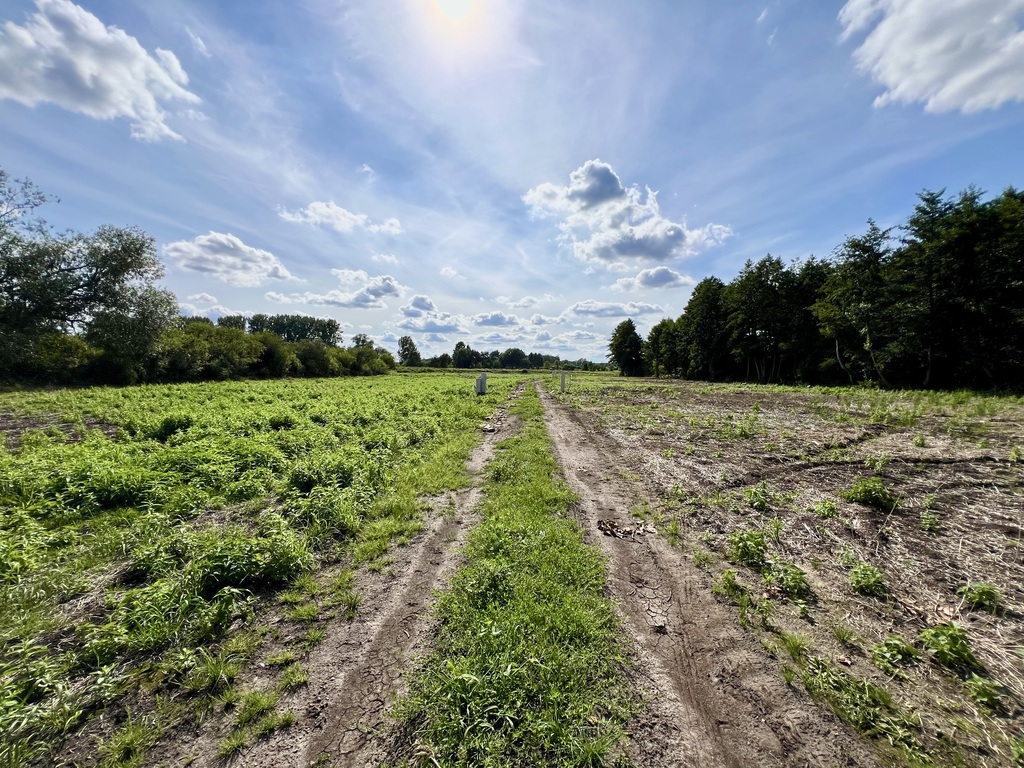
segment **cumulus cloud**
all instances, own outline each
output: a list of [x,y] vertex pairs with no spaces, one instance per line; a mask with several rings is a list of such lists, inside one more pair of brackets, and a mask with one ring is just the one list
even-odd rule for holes
[[540,331],[534,335],[534,340],[538,342],[543,342],[548,341],[553,337],[550,333],[546,331]]
[[510,308],[530,308],[539,304],[540,300],[532,296],[526,296],[518,300],[512,301],[507,299],[503,301]]
[[399,259],[395,256],[390,254],[384,254],[374,253],[371,257],[372,261],[379,263],[384,263],[394,265],[398,264]]
[[498,332],[493,332],[475,338],[474,343],[479,344],[513,346],[521,344],[522,339],[518,334],[514,334]]
[[397,323],[397,327],[410,331],[436,334],[455,333],[464,333],[465,329],[461,318],[444,312],[439,312],[432,315],[415,318],[407,318]]
[[576,303],[566,309],[562,317],[565,318],[575,316],[590,316],[607,318],[618,317],[626,317],[638,315],[664,313],[664,309],[660,306],[642,302],[628,302],[624,303],[604,302],[593,300],[585,300]]
[[204,273],[229,284],[246,287],[258,286],[270,280],[290,280],[295,279],[278,259],[271,252],[246,245],[235,235],[210,231],[207,235],[196,236],[193,240],[172,242],[163,247],[164,256],[174,261],[182,270]]
[[536,313],[531,316],[530,320],[531,324],[540,326],[552,324],[558,322],[558,318],[546,316],[542,314]]
[[661,215],[656,193],[648,188],[644,196],[636,186],[625,188],[610,165],[596,159],[588,161],[570,174],[569,185],[563,186],[547,182],[529,190],[522,198],[535,216],[559,216],[563,240],[571,244],[574,254],[584,262],[616,264],[625,259],[660,261],[691,255],[706,247],[719,244],[732,233],[724,225],[712,224],[700,229],[688,229],[685,223],[674,222]]
[[507,315],[499,311],[493,311],[493,312],[477,314],[472,319],[475,325],[480,326],[505,327],[518,325],[520,321],[516,315]]
[[374,233],[381,233],[395,235],[402,233],[401,224],[397,218],[389,218],[382,224],[374,224],[366,214],[352,212],[330,201],[313,201],[306,206],[293,212],[283,208],[278,208],[278,216],[284,220],[295,223],[304,223],[322,226],[328,226],[341,233],[348,233],[358,228]]
[[151,142],[167,139],[184,140],[167,125],[165,107],[172,103],[197,104],[200,98],[187,89],[188,78],[174,52],[158,48],[150,55],[135,38],[114,26],[107,27],[97,17],[69,0],[36,0],[37,11],[29,16],[23,27],[8,20],[0,30],[0,99],[10,99],[30,107],[46,102],[100,120],[129,118],[132,138]]
[[444,277],[450,279],[456,279],[465,280],[466,278],[462,275],[454,268],[450,266],[446,266],[441,269],[439,274]]
[[1007,102],[1024,100],[1024,34],[1021,28],[1024,0],[848,0],[838,15],[843,28],[841,40],[869,30],[853,56],[857,66],[885,88],[874,105],[921,102],[927,112],[963,111],[970,112],[996,108]]
[[323,293],[309,292],[286,294],[272,292],[266,293],[266,298],[271,301],[284,304],[303,304],[339,307],[353,309],[387,309],[385,298],[403,296],[406,288],[390,275],[371,276],[363,270],[332,269],[331,273],[337,277],[342,287]]
[[674,288],[694,285],[695,281],[691,277],[683,275],[665,266],[659,266],[654,268],[642,270],[633,278],[622,278],[616,281],[612,287],[618,290],[629,291],[641,289]]
[[205,304],[214,304],[218,302],[217,298],[206,292],[187,296],[186,300],[190,302],[197,302]]
[[414,295],[410,300],[409,304],[400,308],[400,312],[407,317],[415,318],[424,316],[428,314],[437,312],[437,308],[433,301],[426,295]]

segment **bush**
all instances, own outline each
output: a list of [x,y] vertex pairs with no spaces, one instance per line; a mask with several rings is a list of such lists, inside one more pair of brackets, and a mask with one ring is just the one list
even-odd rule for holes
[[899,500],[885,487],[881,478],[874,476],[863,478],[858,478],[849,489],[841,494],[845,500],[863,504],[887,511],[893,511],[899,504]]

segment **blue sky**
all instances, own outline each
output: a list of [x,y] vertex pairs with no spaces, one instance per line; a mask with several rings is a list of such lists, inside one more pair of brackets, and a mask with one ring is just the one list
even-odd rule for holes
[[711,274],[729,281],[748,259],[823,257],[872,217],[884,226],[901,222],[923,188],[957,191],[972,183],[991,193],[1024,184],[1024,0],[673,1],[405,0],[202,1],[198,0],[8,0],[0,13],[0,166],[62,199],[42,212],[55,227],[90,230],[103,223],[140,226],[155,237],[167,278],[187,314],[282,312],[335,317],[350,335],[364,332],[390,349],[408,333],[425,355],[451,350],[460,339],[483,351],[517,346],[572,358],[604,359],[612,327],[631,316],[643,333],[662,317],[681,314],[695,282]]

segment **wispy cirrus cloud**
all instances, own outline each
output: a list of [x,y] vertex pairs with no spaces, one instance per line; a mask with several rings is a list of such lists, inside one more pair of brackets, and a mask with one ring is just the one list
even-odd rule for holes
[[858,67],[886,89],[874,102],[879,107],[894,103],[923,103],[927,112],[963,111],[972,112],[997,108],[1009,101],[1024,101],[1024,32],[1022,28],[1023,0],[848,0],[839,12],[843,41],[867,30],[866,36],[853,54]]

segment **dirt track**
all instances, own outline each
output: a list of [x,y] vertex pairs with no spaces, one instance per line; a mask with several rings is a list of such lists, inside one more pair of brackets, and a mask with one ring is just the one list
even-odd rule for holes
[[640,766],[744,767],[748,766],[877,766],[874,750],[801,691],[785,684],[779,668],[738,624],[734,610],[719,603],[707,589],[702,573],[658,535],[642,534],[629,539],[600,535],[598,520],[631,526],[630,510],[644,497],[642,487],[625,476],[632,463],[619,444],[589,416],[562,405],[539,388],[556,456],[570,485],[580,496],[579,518],[593,544],[601,548],[609,562],[609,589],[618,604],[638,657],[639,685],[651,708],[633,723],[630,756]]

